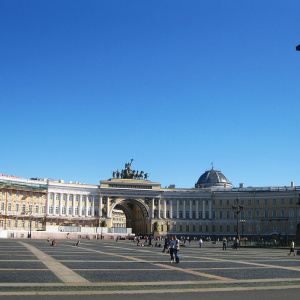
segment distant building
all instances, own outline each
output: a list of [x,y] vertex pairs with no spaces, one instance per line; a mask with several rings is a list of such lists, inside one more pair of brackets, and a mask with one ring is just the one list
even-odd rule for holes
[[244,208],[239,215],[239,234],[243,237],[251,238],[266,237],[295,237],[300,221],[300,187],[292,184],[288,187],[244,187],[242,183],[236,189],[221,172],[213,168],[201,174],[194,188],[187,189],[177,188],[173,185],[163,189],[160,184],[152,182],[141,176],[129,175],[133,178],[112,178],[100,181],[100,185],[91,185],[70,182],[66,183],[62,180],[40,179],[25,179],[4,175],[0,175],[0,237],[15,238],[36,238],[50,236],[76,238],[81,237],[98,238],[103,236],[126,235],[130,234],[163,235],[170,234],[209,237],[213,238],[232,237],[236,235],[237,229],[237,215],[232,209],[238,196]]

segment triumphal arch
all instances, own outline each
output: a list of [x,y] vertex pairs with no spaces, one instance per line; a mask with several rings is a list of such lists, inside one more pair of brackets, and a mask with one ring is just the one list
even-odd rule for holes
[[99,190],[101,207],[100,209],[100,213],[105,220],[107,227],[112,227],[111,223],[113,211],[116,210],[122,210],[126,217],[126,228],[132,228],[133,233],[153,233],[156,229],[154,219],[157,218],[159,209],[159,204],[162,194],[161,185],[158,183],[154,183],[148,180],[148,173],[141,171],[131,170],[131,164],[133,160],[130,162],[125,164],[125,169],[120,171],[118,170],[113,172],[113,178],[106,180],[101,180]]

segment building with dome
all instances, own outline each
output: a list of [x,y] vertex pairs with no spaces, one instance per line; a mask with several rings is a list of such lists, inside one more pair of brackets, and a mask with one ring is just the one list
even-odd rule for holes
[[[300,187],[294,185],[278,187],[246,187],[242,184],[235,188],[222,172],[212,168],[201,175],[193,188],[177,188],[173,185],[163,188],[160,183],[153,182],[148,179],[147,173],[131,170],[131,163],[125,164],[125,170],[113,172],[113,177],[106,180],[100,180],[99,185],[90,185],[77,182],[65,182],[61,180],[39,179],[25,179],[13,176],[0,175],[0,237],[7,238],[45,238],[49,237],[62,238],[115,238],[121,235],[126,236],[132,234],[164,236],[170,234],[181,236],[219,238],[236,236],[238,229],[240,237],[246,237],[250,239],[277,237],[282,238],[295,238],[300,229]],[[240,205],[244,208],[238,213],[232,208]]]

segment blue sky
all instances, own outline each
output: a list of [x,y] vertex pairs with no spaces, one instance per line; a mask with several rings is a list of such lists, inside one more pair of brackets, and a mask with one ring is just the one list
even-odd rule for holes
[[300,53],[294,49],[300,42],[300,1],[285,0],[279,1],[200,1],[148,1],[100,1],[29,1],[1,0],[0,5],[1,46],[0,51],[0,74],[1,124],[0,173],[27,178],[35,177],[71,180],[94,184],[111,177],[111,171],[124,168],[124,163],[134,159],[132,168],[150,173],[150,180],[166,186],[174,184],[178,187],[192,187],[204,171],[210,169],[212,161],[236,187],[242,182],[247,186],[284,186],[293,181],[300,186],[299,166],[300,96]]

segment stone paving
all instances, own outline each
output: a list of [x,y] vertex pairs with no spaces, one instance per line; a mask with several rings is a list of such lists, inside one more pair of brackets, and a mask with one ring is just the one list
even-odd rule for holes
[[167,292],[176,290],[194,292],[205,290],[217,291],[224,289],[228,290],[241,289],[273,289],[279,286],[300,289],[300,256],[288,256],[289,249],[271,249],[243,248],[236,250],[229,248],[223,252],[222,246],[205,243],[201,250],[196,242],[180,248],[180,264],[171,264],[169,255],[162,252],[162,248],[154,247],[137,247],[135,242],[127,241],[82,240],[81,246],[74,246],[75,240],[57,240],[57,247],[52,247],[46,240],[36,240],[24,239],[22,240],[0,240],[0,295],[51,295],[55,293],[61,295],[74,294],[106,293]]

